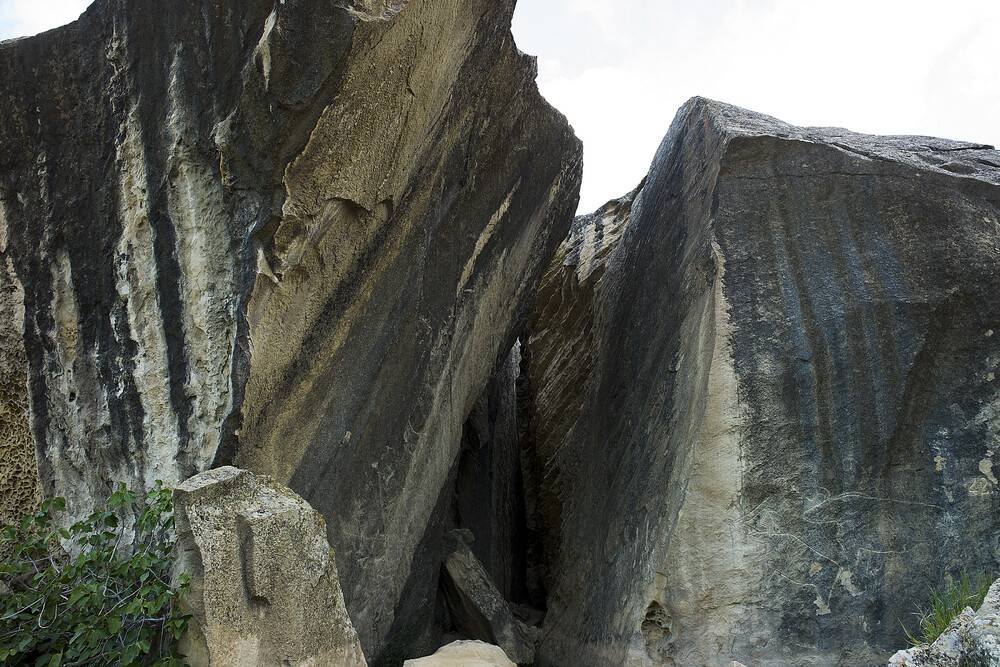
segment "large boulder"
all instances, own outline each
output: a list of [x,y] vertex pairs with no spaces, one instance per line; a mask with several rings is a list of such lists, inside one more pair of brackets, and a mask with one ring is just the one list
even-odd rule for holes
[[577,221],[542,280],[530,334],[523,345],[528,421],[525,445],[530,449],[544,549],[549,605],[537,664],[678,665],[882,665],[903,639],[900,623],[926,594],[921,584],[962,568],[990,570],[1000,562],[1000,495],[994,465],[1000,445],[1000,270],[1000,153],[981,145],[921,137],[872,137],[835,129],[807,129],[712,101],[695,98],[679,112],[639,190]]
[[270,479],[228,466],[199,474],[179,485],[175,491],[178,571],[190,577],[190,592],[184,597],[192,615],[192,626],[183,647],[191,664],[215,667],[254,667],[260,665],[367,667],[360,643],[345,608],[335,556],[327,540],[325,520],[295,493]]
[[[345,598],[370,658],[382,652],[407,580],[429,570],[411,567],[461,448],[463,425],[495,365],[510,349],[537,277],[571,222],[580,180],[581,148],[565,120],[537,94],[535,61],[517,51],[509,28],[515,0],[220,1],[97,0],[77,22],[37,37],[0,43],[0,223],[5,288],[27,313],[8,326],[25,341],[22,361],[4,366],[4,388],[30,379],[30,431],[23,415],[11,417],[16,438],[32,433],[44,492],[67,496],[71,510],[83,514],[119,480],[142,486],[160,478],[170,486],[214,466],[233,463],[288,484],[325,515],[344,581]],[[19,361],[16,348],[3,348],[4,360]]]

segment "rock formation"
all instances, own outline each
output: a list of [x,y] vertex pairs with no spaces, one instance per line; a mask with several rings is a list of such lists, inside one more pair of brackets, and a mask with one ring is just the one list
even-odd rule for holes
[[871,137],[834,129],[805,129],[715,102],[695,98],[680,111],[639,190],[577,221],[544,276],[524,353],[528,447],[543,543],[549,603],[537,665],[717,665],[736,660],[754,666],[883,664],[903,636],[899,623],[943,574],[961,568],[992,569],[1000,562],[1000,496],[994,466],[1000,441],[997,375],[1000,351],[1000,153],[980,145],[920,137]]
[[[509,32],[514,0],[220,0],[97,0],[78,22],[0,48],[0,368],[0,522],[24,512],[41,491],[66,496],[73,513],[85,513],[117,483],[179,485],[180,524],[203,584],[196,610],[217,662],[342,660],[396,667],[409,656],[431,654],[451,636],[481,635],[529,662],[542,623],[535,665],[866,665],[883,663],[902,639],[899,622],[945,572],[1000,565],[1000,401],[1000,153],[975,144],[918,137],[870,137],[834,129],[806,129],[700,98],[681,109],[646,178],[634,192],[571,224],[580,181],[581,148],[565,120],[537,94],[534,62],[518,51]],[[254,625],[254,615],[307,614],[294,628]],[[283,582],[273,581],[275,564],[298,560]],[[322,632],[349,657],[323,655]],[[457,528],[475,538],[456,549],[448,536]],[[435,665],[475,648],[443,648]],[[250,651],[227,631],[260,639]],[[282,654],[289,631],[302,650]],[[493,649],[484,664],[508,664]]]
[[266,478],[228,466],[195,476],[177,487],[175,495],[179,558],[178,572],[190,575],[190,593],[185,597],[193,618],[184,653],[193,667],[254,667],[264,665],[367,667],[360,643],[346,611],[334,554],[327,540],[325,520],[294,492]]
[[889,667],[992,667],[1000,664],[1000,579],[991,588],[978,611],[966,608],[933,643],[919,646],[897,652],[889,661]]
[[[343,580],[346,601],[369,658],[378,659],[392,631],[409,620],[396,611],[408,592],[435,586],[439,565],[414,564],[441,503],[449,499],[465,421],[494,368],[512,346],[537,277],[571,222],[579,185],[582,151],[565,120],[538,96],[534,61],[518,51],[508,30],[515,0],[195,1],[97,0],[78,22],[36,37],[0,43],[0,223],[5,325],[1,335],[5,388],[20,407],[18,389],[29,376],[30,420],[12,408],[2,422],[22,451],[31,432],[44,491],[67,496],[71,508],[83,513],[116,482],[174,484],[216,465],[233,463],[288,484],[325,515]],[[23,325],[24,356],[6,342]],[[30,474],[19,499],[31,494]]]

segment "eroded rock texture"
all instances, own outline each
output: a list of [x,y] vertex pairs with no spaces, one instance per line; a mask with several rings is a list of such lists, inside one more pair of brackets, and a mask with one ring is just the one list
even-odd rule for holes
[[994,466],[1000,442],[1000,335],[1000,154],[986,146],[919,137],[870,137],[833,129],[806,129],[698,98],[682,108],[639,191],[577,221],[540,286],[532,333],[524,347],[532,472],[544,539],[549,605],[537,665],[641,665],[861,665],[883,663],[902,641],[900,623],[945,571],[995,569],[1000,559],[1000,496]]
[[432,655],[422,658],[409,660],[404,663],[404,667],[514,667],[514,663],[507,658],[502,649],[479,641],[455,641],[440,649]]
[[0,400],[0,526],[14,523],[35,509],[39,494],[39,488],[34,444],[29,423],[27,364],[23,339],[24,313],[24,292],[11,261],[6,252],[6,224],[2,207],[0,207],[0,310]]
[[[456,464],[464,423],[495,365],[508,351],[535,280],[569,225],[579,186],[581,148],[566,123],[536,92],[534,61],[518,52],[509,32],[514,0],[239,1],[98,0],[77,23],[37,37],[0,44],[0,197],[6,254],[24,290],[24,342],[30,378],[31,422],[43,485],[81,511],[118,481],[175,483],[219,463],[234,462],[288,484],[326,516],[349,608],[370,659],[385,646],[415,556]],[[3,368],[16,381],[26,370],[16,364]]]
[[223,467],[197,475],[178,486],[175,493],[177,530],[178,572],[190,576],[190,589],[184,600],[193,619],[182,649],[190,664],[215,667],[255,667],[263,665],[367,667],[359,639],[349,619],[342,594],[335,555],[327,540],[325,521],[315,510],[289,489],[268,478],[231,467]]

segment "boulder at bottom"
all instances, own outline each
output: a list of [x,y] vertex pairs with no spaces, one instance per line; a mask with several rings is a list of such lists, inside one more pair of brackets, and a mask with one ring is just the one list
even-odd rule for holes
[[444,564],[444,587],[446,603],[452,624],[461,635],[491,642],[497,644],[510,659],[520,665],[532,664],[535,660],[536,629],[527,626],[515,617],[508,603],[503,597],[481,563],[476,557],[460,531],[454,531],[451,536],[452,550]]
[[179,556],[178,569],[192,577],[188,600],[193,623],[183,648],[193,666],[227,667],[266,665],[367,667],[358,638],[346,612],[333,552],[328,543],[324,518],[293,492],[268,478],[226,466],[197,475],[175,489],[175,506]]
[[994,583],[978,612],[967,607],[932,644],[925,644],[897,652],[889,661],[889,667],[1000,667],[1000,580]]
[[441,648],[431,656],[406,661],[403,667],[516,667],[514,663],[509,660],[503,650],[498,647],[479,641],[460,640],[451,643]]

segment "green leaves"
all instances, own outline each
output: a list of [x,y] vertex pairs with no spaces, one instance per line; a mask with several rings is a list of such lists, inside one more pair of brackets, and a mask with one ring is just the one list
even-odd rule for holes
[[175,646],[187,629],[189,618],[179,612],[178,597],[187,587],[187,579],[181,576],[177,590],[169,587],[173,553],[172,493],[158,482],[141,502],[138,494],[119,484],[104,506],[70,527],[59,526],[55,516],[66,509],[62,498],[46,499],[35,514],[0,530],[0,552],[11,556],[0,562],[0,660],[3,665],[66,666],[73,665],[184,666]]
[[986,573],[970,574],[963,570],[956,579],[949,574],[943,587],[930,589],[928,605],[917,610],[914,614],[918,622],[918,630],[914,633],[904,626],[904,631],[909,642],[915,646],[925,643],[933,643],[963,611],[967,607],[977,610],[982,604],[995,578]]

